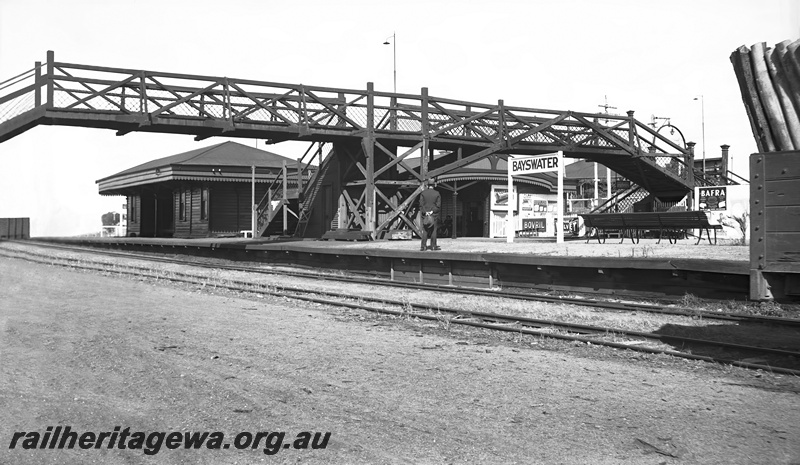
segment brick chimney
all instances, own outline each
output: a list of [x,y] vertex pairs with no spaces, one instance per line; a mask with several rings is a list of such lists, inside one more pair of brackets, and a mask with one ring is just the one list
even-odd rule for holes
[[724,144],[720,146],[721,148],[721,173],[726,179],[728,174],[729,158],[729,151],[730,145]]

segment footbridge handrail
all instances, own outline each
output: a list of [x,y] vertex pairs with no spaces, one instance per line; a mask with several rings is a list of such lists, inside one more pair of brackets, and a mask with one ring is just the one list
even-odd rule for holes
[[[482,148],[505,144],[510,148],[540,152],[565,147],[576,151],[635,152],[654,144],[645,138],[649,128],[632,117],[508,106],[501,100],[492,104],[456,100],[428,95],[425,88],[419,95],[376,91],[369,83],[366,90],[357,90],[201,75],[171,73],[56,62],[52,52],[48,52],[48,62],[34,69],[46,68],[46,72],[24,89],[0,95],[0,142],[14,136],[12,127],[1,128],[35,107],[46,106],[48,112],[59,115],[58,124],[87,125],[116,129],[120,135],[133,131],[194,133],[199,139],[216,135],[247,137],[265,136],[275,141],[299,138],[325,140],[343,136],[361,136],[364,131],[373,131],[377,137],[407,138],[410,147],[426,136],[432,144],[462,143]],[[684,157],[688,152],[659,135],[656,140],[657,151],[667,156]],[[36,95],[36,105],[20,105],[18,99],[25,97],[32,100]],[[600,117],[609,124],[597,123]]]

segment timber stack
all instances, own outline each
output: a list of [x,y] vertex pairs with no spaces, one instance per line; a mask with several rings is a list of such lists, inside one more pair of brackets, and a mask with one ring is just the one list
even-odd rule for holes
[[764,42],[755,44],[750,47],[741,46],[732,53],[731,59],[759,152],[767,152],[800,150],[800,40],[793,41],[785,40],[770,48]]

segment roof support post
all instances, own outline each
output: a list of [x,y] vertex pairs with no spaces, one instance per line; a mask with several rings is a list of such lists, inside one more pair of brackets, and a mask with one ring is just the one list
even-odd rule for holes
[[[454,188],[452,192],[453,213],[450,226],[451,230],[451,238],[456,240],[457,236],[457,222],[458,214],[457,216],[458,206],[458,180],[453,181]],[[459,157],[460,153],[461,148],[459,148]],[[466,217],[463,214],[462,217]]]
[[282,163],[282,200],[283,206],[282,215],[283,227],[283,231],[282,235],[288,235],[288,217],[287,213],[288,205],[288,191],[287,193],[288,185],[288,177],[286,161],[284,160]]
[[297,178],[298,200],[298,207],[300,211],[302,211],[302,207],[304,203],[304,194],[303,173],[302,163],[299,159],[297,162]]
[[256,191],[255,174],[256,170],[255,165],[251,165],[251,238],[255,239],[258,233],[257,228],[257,223],[258,205],[256,202]]

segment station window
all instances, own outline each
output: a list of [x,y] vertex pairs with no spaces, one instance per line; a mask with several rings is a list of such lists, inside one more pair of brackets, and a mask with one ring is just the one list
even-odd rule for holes
[[186,220],[186,192],[187,191],[183,190],[180,192],[179,203],[179,218],[182,222]]
[[201,215],[201,220],[208,220],[208,213],[209,205],[208,203],[209,189],[204,187],[201,191],[201,199],[200,197],[201,205],[200,204],[201,209],[200,213]]

